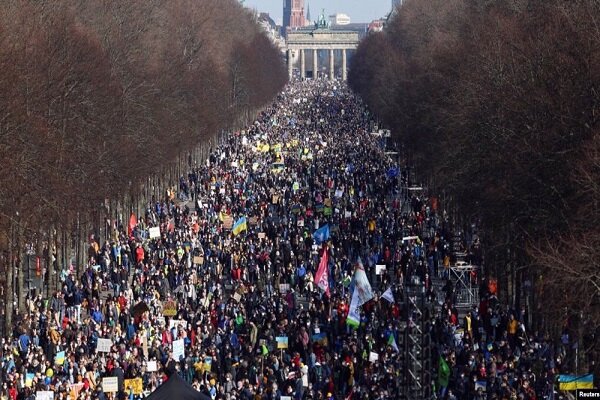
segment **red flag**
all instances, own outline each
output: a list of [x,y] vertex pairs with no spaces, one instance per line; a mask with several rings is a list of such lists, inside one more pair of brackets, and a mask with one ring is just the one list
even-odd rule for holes
[[330,294],[328,278],[328,252],[327,247],[324,247],[323,252],[316,275],[315,276],[315,281],[320,288],[325,291],[326,294],[329,298]]
[[137,218],[135,214],[136,213],[132,213],[129,220],[128,230],[128,234],[130,237],[134,229],[137,225]]
[[490,278],[488,284],[488,289],[490,293],[494,295],[497,294],[497,279],[493,278]]

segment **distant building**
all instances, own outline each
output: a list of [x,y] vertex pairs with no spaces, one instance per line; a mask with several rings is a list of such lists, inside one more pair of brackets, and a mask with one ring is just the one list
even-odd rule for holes
[[330,16],[331,25],[345,26],[351,23],[351,20],[349,16],[345,14],[341,13],[338,13]]
[[385,25],[386,21],[385,19],[376,19],[378,20],[373,20],[368,26],[368,31],[369,33],[376,32],[381,32],[383,29]]
[[257,20],[259,24],[264,30],[269,31],[276,30],[277,26],[273,19],[271,18],[269,13],[261,12],[257,14]]
[[357,32],[360,39],[364,38],[368,33],[369,23],[351,23],[344,25],[332,25],[328,28],[335,31],[346,31]]
[[281,36],[279,30],[279,28],[269,14],[264,12],[256,14],[256,18],[257,22],[262,29],[267,33],[267,35],[275,45],[283,51],[285,47],[285,42]]
[[284,0],[283,11],[283,27],[284,31],[290,29],[296,29],[301,28],[307,25],[307,21],[305,17],[304,10],[304,0]]

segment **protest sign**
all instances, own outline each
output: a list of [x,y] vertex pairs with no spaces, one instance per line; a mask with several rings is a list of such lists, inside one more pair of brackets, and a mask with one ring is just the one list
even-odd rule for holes
[[136,378],[134,379],[125,379],[124,382],[124,390],[126,394],[128,394],[132,391],[134,395],[138,395],[142,394],[143,389],[143,385],[142,378]]
[[102,380],[102,388],[103,392],[108,393],[114,393],[118,392],[118,378],[116,377],[104,377]]
[[36,391],[36,400],[53,400],[54,398],[54,392],[52,391]]
[[153,228],[149,228],[149,235],[150,239],[160,238],[161,234],[160,229],[160,227],[151,227]]
[[381,275],[385,273],[386,271],[386,265],[376,265],[376,275]]
[[158,371],[157,361],[148,361],[146,371],[149,372],[154,372]]
[[107,353],[111,351],[110,350],[112,346],[112,342],[110,339],[104,338],[99,338],[97,344],[97,352]]
[[77,399],[79,396],[79,394],[84,387],[84,383],[78,383],[74,384],[71,384],[69,385],[70,393],[72,399]]
[[173,341],[172,345],[173,357],[174,360],[179,361],[186,356],[185,355],[184,339],[179,339],[174,341]]
[[369,362],[376,362],[379,358],[379,354],[374,352],[370,352],[369,355]]
[[176,315],[177,313],[177,302],[174,300],[169,300],[163,303],[163,315],[168,317],[172,317]]
[[281,337],[276,337],[277,347],[277,349],[287,349],[288,347],[288,337],[286,336],[279,336]]
[[170,330],[176,327],[181,326],[185,329],[187,329],[187,324],[188,324],[186,320],[179,320],[171,319],[169,322],[169,328]]

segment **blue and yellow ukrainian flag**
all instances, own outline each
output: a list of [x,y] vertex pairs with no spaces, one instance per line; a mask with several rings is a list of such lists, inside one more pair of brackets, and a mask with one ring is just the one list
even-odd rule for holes
[[25,386],[29,388],[31,388],[33,385],[33,380],[36,374],[28,372],[26,374]]
[[65,361],[66,355],[65,356],[65,351],[61,351],[61,352],[56,353],[55,358],[55,364],[58,365],[63,365]]
[[239,234],[243,231],[247,230],[247,221],[245,216],[238,219],[238,220],[234,225],[232,229],[232,232],[235,236]]
[[579,389],[593,389],[593,374],[589,374],[585,375],[559,375],[559,390],[564,391],[571,391]]

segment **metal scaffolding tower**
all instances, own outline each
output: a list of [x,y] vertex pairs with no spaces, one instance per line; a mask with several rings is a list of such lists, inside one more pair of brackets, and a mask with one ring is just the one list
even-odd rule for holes
[[405,353],[404,362],[404,373],[405,377],[404,388],[404,398],[409,399],[429,399],[433,398],[432,382],[431,341],[430,333],[431,323],[431,304],[427,303],[425,286],[421,283],[415,280],[406,286],[405,291],[405,301],[407,324],[404,340],[404,349]]
[[456,294],[456,299],[455,303],[458,308],[470,308],[479,303],[479,288],[478,284],[479,274],[479,267],[467,263],[463,261],[457,261],[455,265],[451,266],[450,271],[450,277],[454,285]]

